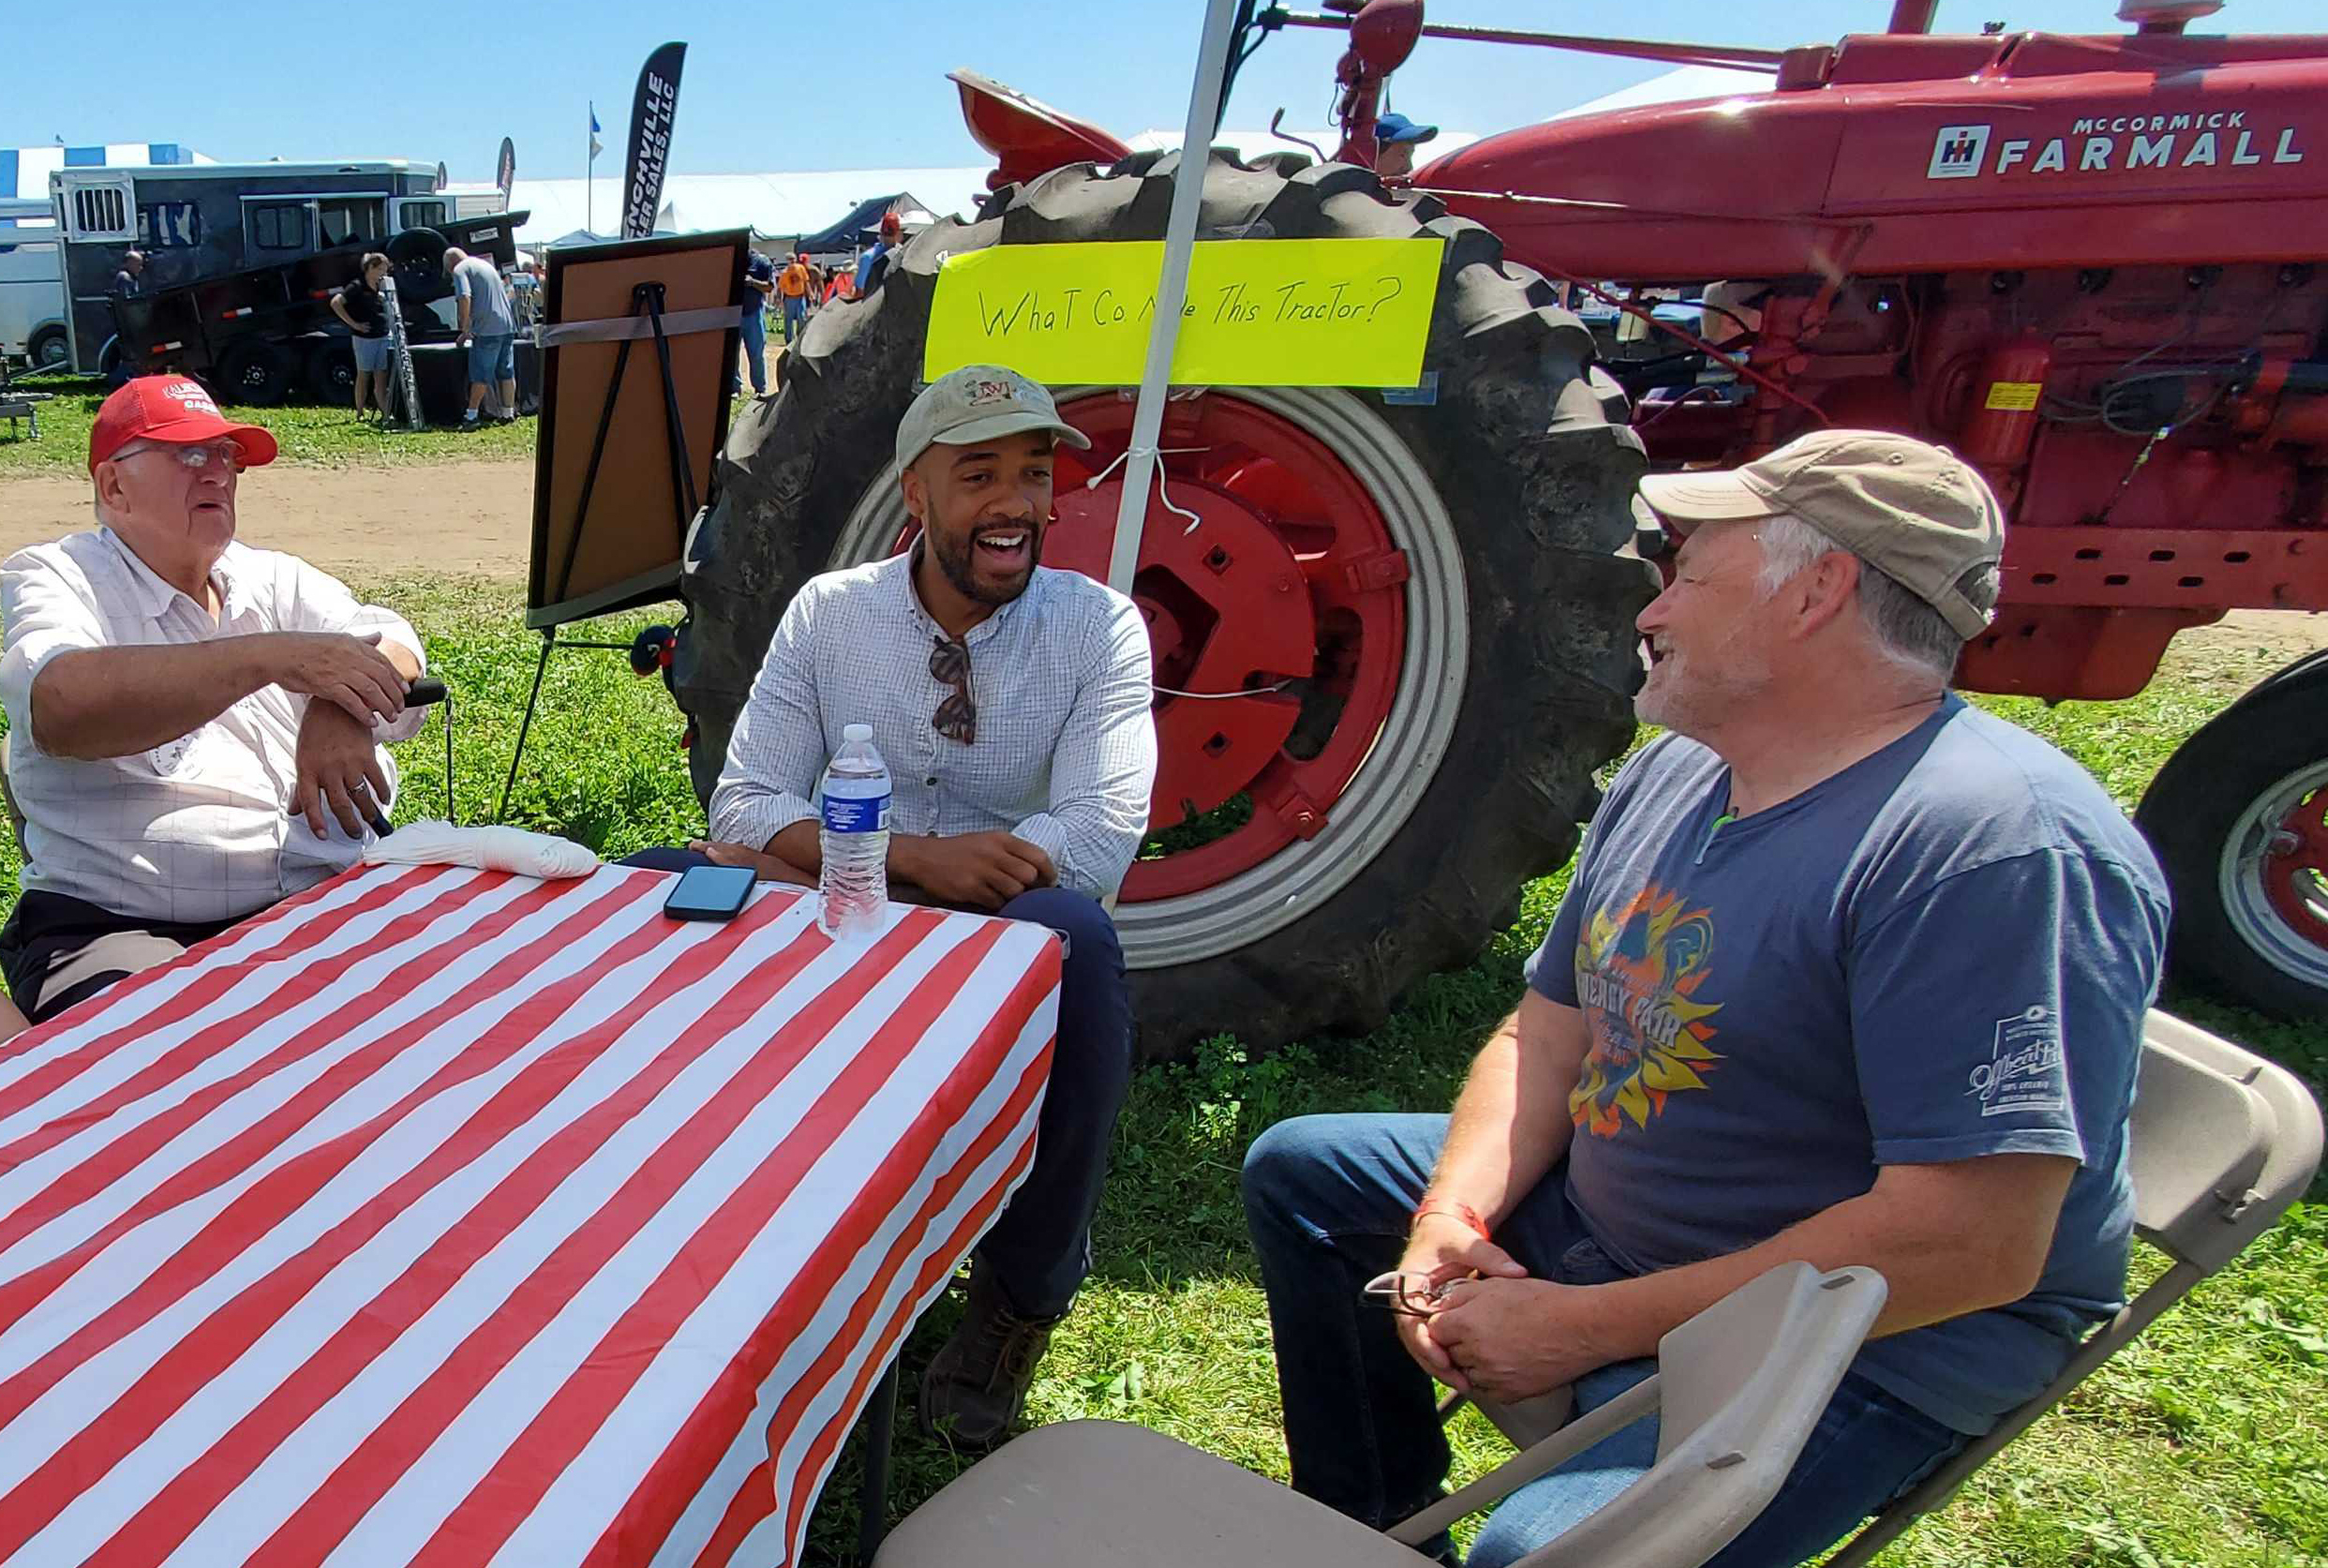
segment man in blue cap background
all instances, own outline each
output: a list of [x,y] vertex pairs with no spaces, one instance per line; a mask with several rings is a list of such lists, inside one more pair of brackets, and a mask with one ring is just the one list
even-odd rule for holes
[[1412,172],[1416,148],[1439,135],[1438,126],[1420,125],[1396,112],[1385,112],[1377,117],[1376,127],[1378,150],[1374,172],[1385,180],[1409,178]]

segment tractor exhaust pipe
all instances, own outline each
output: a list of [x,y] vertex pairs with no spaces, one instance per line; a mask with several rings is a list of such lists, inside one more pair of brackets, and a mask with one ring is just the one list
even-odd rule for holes
[[1935,21],[1938,0],[1895,0],[1887,32],[1896,34],[1929,34]]

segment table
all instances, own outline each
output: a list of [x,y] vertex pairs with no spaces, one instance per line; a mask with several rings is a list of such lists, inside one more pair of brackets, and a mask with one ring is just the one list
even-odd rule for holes
[[769,886],[731,923],[675,923],[659,913],[668,874],[610,867],[569,883],[436,866],[348,872],[0,1048],[0,1564],[767,1564],[798,1559],[811,1505],[885,1364],[1003,1204],[1030,1162],[1055,1023],[1060,945],[1041,927],[917,908],[869,945],[835,946],[813,928],[813,896]]

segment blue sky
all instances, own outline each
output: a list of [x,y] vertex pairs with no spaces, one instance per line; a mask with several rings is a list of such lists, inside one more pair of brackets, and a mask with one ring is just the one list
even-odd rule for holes
[[[1124,133],[1182,124],[1203,7],[1200,0],[854,0],[840,4],[654,7],[625,0],[321,7],[274,0],[238,0],[229,7],[142,7],[106,11],[102,26],[77,5],[10,6],[11,69],[0,104],[0,146],[174,140],[224,160],[395,156],[447,162],[455,179],[489,180],[500,138],[514,137],[523,176],[583,173],[586,101],[595,97],[607,148],[597,172],[618,177],[635,73],[647,52],[668,37],[689,42],[672,163],[681,172],[718,172],[978,164],[985,160],[963,130],[947,69],[965,65]],[[1393,104],[1413,117],[1481,133],[1523,124],[1656,73],[1655,65],[1427,38],[1393,82]],[[1432,0],[1432,21],[1783,48],[1883,25],[1888,0],[1634,0],[1620,7],[1549,4],[1545,0]],[[1291,127],[1324,123],[1338,38],[1323,32],[1289,30],[1272,37],[1242,74],[1228,119],[1258,127],[1281,105]],[[1941,28],[1968,32],[1997,19],[2015,28],[2117,32],[2114,0],[1942,0]],[[2293,31],[2323,25],[2319,0],[2234,0],[2207,30]]]

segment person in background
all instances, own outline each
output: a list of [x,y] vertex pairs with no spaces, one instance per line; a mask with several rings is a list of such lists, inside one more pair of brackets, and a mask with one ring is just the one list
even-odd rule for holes
[[976,909],[1047,925],[1067,935],[1054,1053],[1031,1172],[977,1252],[964,1319],[923,1375],[919,1419],[964,1449],[992,1447],[1016,1419],[1050,1337],[1084,1279],[1112,1127],[1128,1083],[1132,1051],[1130,1004],[1118,936],[1104,902],[1120,886],[1145,831],[1157,761],[1147,628],[1132,601],[1082,574],[1038,565],[1052,503],[1053,445],[1088,446],[1042,387],[1006,368],[969,366],[933,381],[909,406],[895,439],[903,501],[921,528],[912,547],[875,564],[821,575],[803,585],[783,615],[732,737],[697,855],[812,886],[822,862],[816,792],[845,724],[868,723],[894,780],[888,862],[892,897]]
[[135,378],[103,401],[87,453],[98,529],[20,550],[0,565],[0,697],[7,721],[7,782],[24,822],[22,891],[0,937],[0,964],[17,1007],[37,1023],[353,864],[392,804],[396,772],[382,745],[415,734],[426,710],[405,706],[406,690],[425,669],[420,638],[400,615],[358,602],[344,585],[302,560],[236,541],[238,473],[275,458],[277,442],[261,427],[227,422],[201,384],[178,376]]
[[903,244],[902,219],[893,210],[884,214],[880,221],[876,244],[858,261],[852,292],[854,297],[864,298],[878,286],[888,267],[890,253]]
[[366,415],[367,388],[380,417],[385,419],[387,411],[391,344],[388,331],[387,304],[381,291],[391,263],[384,254],[371,251],[361,258],[359,276],[332,295],[329,306],[335,315],[350,328],[356,370],[352,392],[354,416],[360,420]]
[[[1636,712],[1667,731],[1626,764],[1595,815],[1517,1009],[1481,1049],[1450,1115],[1306,1115],[1271,1127],[1247,1152],[1243,1189],[1271,1315],[1294,1487],[1364,1521],[1384,1526],[1438,1499],[1448,1461],[1431,1381],[1509,1403],[1569,1387],[1588,1413],[1649,1377],[1662,1336],[1779,1263],[1874,1267],[1889,1283],[1886,1307],[1768,1508],[1709,1560],[1709,1568],[1789,1568],[1812,1559],[2055,1378],[2086,1333],[2122,1306],[2132,1227],[2127,1137],[2145,1011],[2156,992],[2170,911],[2164,880],[2145,842],[2091,775],[2049,744],[1947,690],[1962,649],[1992,622],[2005,530],[1983,479],[1947,451],[1895,434],[1835,429],[1806,436],[1738,470],[1651,475],[1640,497],[1681,541],[1671,582],[1637,619],[1650,660]],[[1500,1503],[1471,1546],[1470,1568],[1503,1568],[1560,1535],[1655,1463],[1655,1416],[1620,1429]]]
[[[748,250],[744,276],[747,296],[741,314],[741,332],[743,361],[754,396],[767,394],[766,334],[766,315],[771,304],[775,284],[775,270],[769,257],[756,250]],[[741,381],[731,372],[729,392],[731,397],[740,393]]]
[[512,270],[508,281],[516,321],[521,330],[535,324],[540,321],[541,299],[540,277],[531,260],[521,256]]
[[142,276],[147,260],[142,250],[131,248],[125,252],[121,265],[112,278],[108,296],[111,306],[118,352],[115,365],[109,376],[109,386],[118,387],[135,374],[138,367],[132,361],[129,336],[121,303],[141,296],[143,291]]
[[515,317],[508,290],[494,263],[487,258],[470,256],[455,246],[445,251],[442,265],[454,283],[456,297],[458,342],[468,351],[469,401],[461,425],[466,429],[478,428],[481,409],[489,387],[498,391],[500,423],[510,423],[515,419]]
[[824,294],[824,303],[828,305],[855,299],[854,267],[846,265],[838,265],[833,268]]
[[810,285],[809,272],[805,258],[795,253],[777,280],[777,291],[781,302],[783,340],[789,346],[806,321],[806,297]]
[[140,249],[130,248],[125,252],[121,266],[114,276],[110,291],[111,297],[118,299],[135,297],[142,293],[142,276],[146,266],[146,258]]
[[1411,175],[1417,148],[1439,135],[1438,126],[1420,125],[1396,112],[1384,112],[1376,121],[1377,157],[1374,171],[1384,180],[1405,180]]

